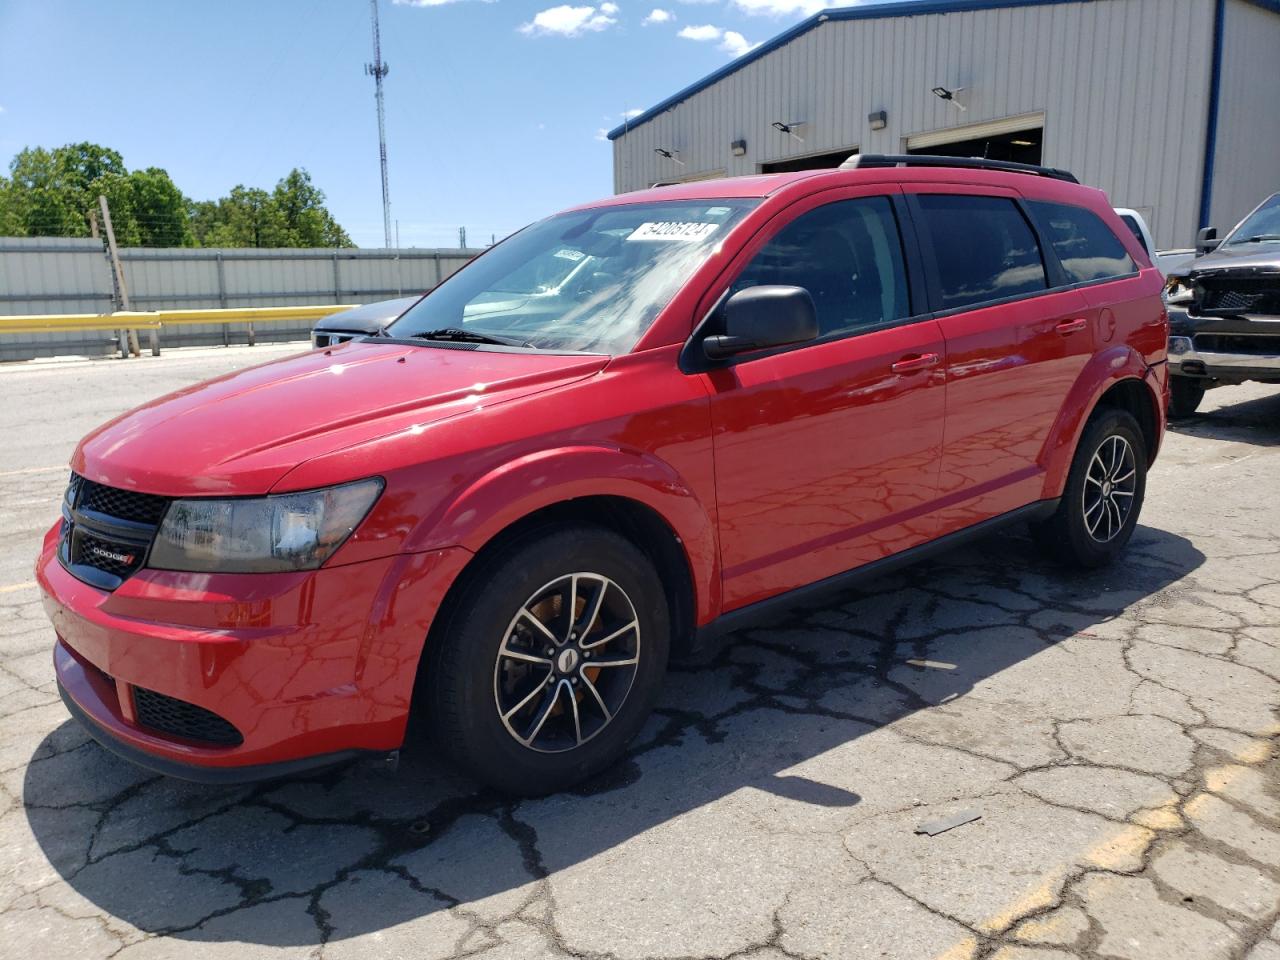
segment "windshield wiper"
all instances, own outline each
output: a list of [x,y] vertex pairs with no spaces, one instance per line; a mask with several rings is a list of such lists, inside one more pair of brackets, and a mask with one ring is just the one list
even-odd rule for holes
[[529,342],[516,338],[487,334],[456,328],[442,328],[412,335],[412,339],[420,339],[442,341],[479,343],[523,347],[532,346]]
[[1280,234],[1261,234],[1247,237],[1232,241],[1231,245],[1259,242],[1276,241],[1280,240]]

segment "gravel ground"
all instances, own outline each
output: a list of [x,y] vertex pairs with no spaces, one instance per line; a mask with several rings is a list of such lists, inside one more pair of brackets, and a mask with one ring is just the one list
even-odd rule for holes
[[[0,455],[0,957],[28,958],[305,957],[857,958],[1047,960],[1074,957],[1280,960],[1280,725],[1280,390],[1253,386],[1210,392],[1203,415],[1174,429],[1151,476],[1142,524],[1122,565],[1087,576],[1065,574],[1042,561],[1022,534],[1004,535],[733,637],[696,661],[674,666],[658,712],[625,762],[575,793],[518,803],[488,795],[428,755],[409,756],[395,774],[367,761],[297,780],[246,787],[201,787],[140,773],[102,751],[70,721],[55,692],[49,653],[53,639],[31,578],[39,537],[54,519],[73,443],[96,423],[138,402],[214,374],[289,352],[294,347],[171,350],[158,359],[33,363],[0,368],[0,402],[10,417]],[[980,817],[934,837],[914,832],[921,823],[960,814]]]

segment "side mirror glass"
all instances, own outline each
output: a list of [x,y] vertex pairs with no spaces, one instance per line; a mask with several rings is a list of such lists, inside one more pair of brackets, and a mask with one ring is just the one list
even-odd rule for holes
[[1195,248],[1197,256],[1201,256],[1217,248],[1220,242],[1217,237],[1217,229],[1209,226],[1200,230],[1197,234]]
[[762,285],[743,289],[732,295],[721,308],[723,333],[705,337],[702,350],[709,359],[718,360],[747,352],[810,341],[819,336],[816,309],[808,291],[801,287],[778,285]]

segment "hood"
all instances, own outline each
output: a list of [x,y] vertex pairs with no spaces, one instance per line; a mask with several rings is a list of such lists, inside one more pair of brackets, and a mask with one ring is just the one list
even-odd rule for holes
[[1263,274],[1280,273],[1280,242],[1259,242],[1223,246],[1197,259],[1190,265],[1189,272],[1193,275],[1203,276],[1223,272],[1247,276]]
[[[455,416],[480,414],[486,406],[536,393],[599,372],[608,357],[443,348],[357,340],[329,350],[317,350],[254,367],[168,395],[137,408],[100,427],[82,440],[72,459],[72,469],[97,482],[166,496],[263,494],[301,462],[360,443]],[[378,473],[376,463],[361,475]]]

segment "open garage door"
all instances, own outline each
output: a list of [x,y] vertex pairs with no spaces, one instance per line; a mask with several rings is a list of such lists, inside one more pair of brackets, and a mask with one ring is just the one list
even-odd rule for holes
[[1039,165],[1042,161],[1044,114],[1037,113],[917,135],[906,139],[906,153],[979,158]]
[[837,168],[851,156],[860,152],[855,145],[835,151],[771,162],[761,163],[759,168],[761,173],[795,172],[818,169]]

